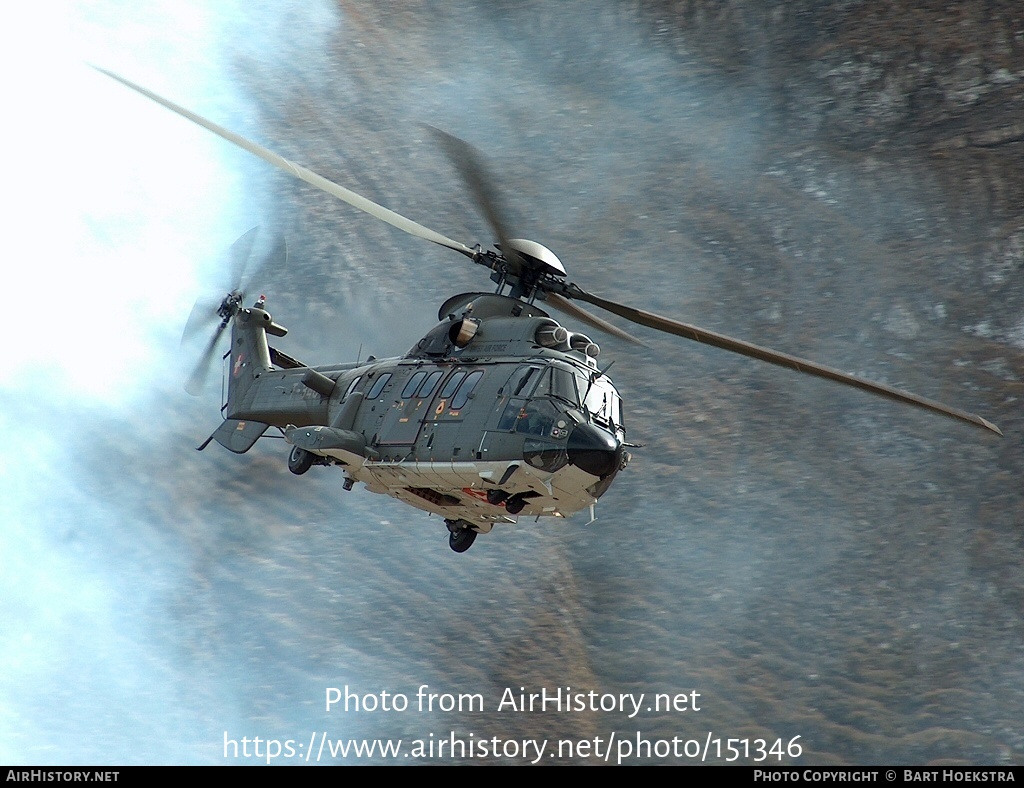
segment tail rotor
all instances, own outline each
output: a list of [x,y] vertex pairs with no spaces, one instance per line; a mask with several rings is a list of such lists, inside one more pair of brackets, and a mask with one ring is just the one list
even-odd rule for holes
[[202,297],[196,301],[184,328],[181,342],[183,347],[192,343],[197,336],[211,334],[185,384],[185,391],[194,396],[198,396],[203,392],[221,336],[233,318],[243,307],[247,291],[268,265],[283,267],[287,259],[286,243],[282,236],[276,236],[271,248],[255,265],[251,265],[252,253],[259,231],[258,225],[249,230],[234,242],[229,251],[231,280],[227,294],[221,298]]

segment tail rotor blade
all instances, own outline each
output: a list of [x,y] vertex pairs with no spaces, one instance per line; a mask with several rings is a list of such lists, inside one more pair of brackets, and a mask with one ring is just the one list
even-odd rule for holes
[[244,299],[245,295],[250,291],[254,282],[258,281],[264,272],[268,270],[282,270],[286,267],[288,254],[286,241],[283,235],[277,234],[274,238],[273,246],[256,263],[247,277],[239,278],[237,286]]
[[259,226],[255,226],[238,238],[229,249],[230,265],[230,274],[231,278],[228,286],[229,290],[242,289],[242,285],[251,256],[253,247],[260,230]]
[[211,329],[219,318],[217,312],[221,299],[201,298],[196,300],[182,333],[181,344],[186,345],[195,335],[206,334]]
[[194,337],[212,332],[186,382],[185,388],[188,393],[198,396],[203,391],[218,343],[231,318],[244,303],[245,291],[269,266],[283,267],[287,259],[287,247],[284,237],[279,234],[275,237],[272,247],[252,266],[252,255],[259,228],[255,226],[234,242],[230,248],[229,257],[232,290],[225,296],[218,298],[200,298],[195,303],[182,333],[182,346],[193,346]]
[[203,392],[219,339],[224,329],[222,324],[215,331],[188,379],[185,385],[186,392],[194,396],[198,396]]

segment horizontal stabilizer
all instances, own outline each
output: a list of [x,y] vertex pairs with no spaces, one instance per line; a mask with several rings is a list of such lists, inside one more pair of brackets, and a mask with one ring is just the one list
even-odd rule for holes
[[227,449],[237,454],[246,453],[264,433],[270,426],[262,422],[226,419],[211,437]]

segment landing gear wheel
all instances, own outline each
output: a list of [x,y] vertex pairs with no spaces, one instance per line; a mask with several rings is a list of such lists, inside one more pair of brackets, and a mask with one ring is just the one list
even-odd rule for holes
[[476,531],[470,528],[459,528],[450,531],[449,540],[449,546],[455,552],[462,553],[468,550],[474,542],[477,535]]
[[491,489],[486,492],[486,498],[489,503],[496,506],[500,505],[509,497],[507,492],[497,489]]
[[297,475],[301,475],[307,472],[314,463],[316,456],[309,452],[297,446],[293,446],[289,455],[288,462],[289,471]]
[[526,499],[518,495],[515,495],[505,501],[505,508],[509,514],[516,515],[523,511],[526,505]]

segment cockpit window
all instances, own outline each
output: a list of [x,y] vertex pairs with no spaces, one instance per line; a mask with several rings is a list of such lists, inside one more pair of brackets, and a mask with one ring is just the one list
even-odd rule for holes
[[515,432],[544,436],[550,436],[557,416],[555,406],[549,401],[535,400],[529,402],[520,410],[515,426]]
[[580,402],[573,373],[570,369],[552,365],[543,370],[540,380],[534,392],[533,397],[551,396],[564,401],[574,406],[578,406]]
[[537,374],[541,369],[537,367],[530,366],[526,367],[521,367],[515,370],[510,377],[508,382],[503,388],[502,394],[510,397],[527,396],[534,383],[536,382]]

